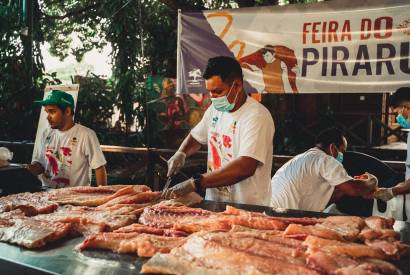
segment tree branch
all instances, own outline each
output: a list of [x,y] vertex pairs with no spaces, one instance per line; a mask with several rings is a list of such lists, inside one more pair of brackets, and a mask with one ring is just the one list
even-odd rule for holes
[[254,7],[255,5],[255,0],[236,0],[237,3],[240,8],[247,7]]
[[45,18],[50,19],[62,19],[78,15],[86,12],[92,9],[97,8],[103,3],[94,3],[94,4],[81,8],[67,12],[65,15],[48,15],[41,11],[41,12]]
[[[175,0],[158,0],[173,10],[178,11],[176,10],[180,9],[184,11],[196,11],[205,10],[205,8],[203,5],[203,4],[195,6],[187,4],[188,3],[182,4],[180,3],[181,1]],[[182,1],[184,3],[186,1]]]
[[160,2],[164,4],[173,10],[176,10],[174,11],[178,10],[178,6],[175,0],[160,0]]

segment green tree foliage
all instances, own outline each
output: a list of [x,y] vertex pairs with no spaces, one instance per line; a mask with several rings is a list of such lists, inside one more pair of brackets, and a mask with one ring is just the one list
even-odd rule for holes
[[102,79],[92,74],[88,73],[85,77],[80,76],[76,76],[75,82],[80,84],[80,91],[77,102],[76,112],[76,121],[84,125],[89,125],[98,132],[101,132],[109,128],[111,122],[110,119],[114,112],[113,107],[113,103],[116,99],[116,95],[112,89],[112,84],[108,81]]
[[[41,30],[39,26],[35,26],[33,32],[33,70],[33,86],[27,73],[29,69],[25,57],[28,50],[26,42],[27,38],[24,21],[21,15],[21,7],[18,1],[1,1],[0,6],[0,122],[0,139],[32,139],[35,132],[36,125],[32,118],[38,116],[38,110],[31,109],[32,101],[40,96],[43,89],[47,83],[57,83],[53,75],[44,75],[44,68],[40,51],[40,44],[44,41]],[[39,16],[38,5],[34,5],[34,9],[33,14],[34,20],[38,20]]]
[[[176,19],[175,12],[160,2],[156,1],[129,0],[105,1],[67,1],[45,0],[42,6],[42,18],[51,29],[46,36],[46,40],[51,42],[51,52],[63,59],[70,53],[76,56],[77,60],[81,60],[84,54],[94,48],[101,48],[105,41],[111,44],[113,50],[112,55],[113,72],[112,79],[112,88],[117,94],[116,102],[121,112],[121,119],[125,122],[127,133],[132,124],[136,123],[138,129],[142,134],[145,126],[145,79],[148,74],[157,73],[165,75],[173,74],[175,78],[176,34]],[[79,47],[73,49],[69,48],[72,33],[76,33],[82,43]],[[136,138],[142,143],[143,139],[141,135]]]
[[[2,0],[0,8],[0,114],[2,122],[0,124],[0,138],[22,139],[33,138],[39,109],[32,109],[31,101],[42,96],[42,90],[47,83],[59,83],[54,74],[45,75],[39,46],[46,41],[51,45],[50,53],[63,59],[70,54],[74,55],[78,61],[81,61],[85,53],[95,48],[100,49],[108,42],[112,48],[113,75],[108,88],[98,88],[99,93],[88,93],[94,95],[87,100],[88,112],[80,113],[88,119],[87,126],[99,125],[106,123],[106,117],[100,117],[98,124],[89,112],[98,112],[98,104],[103,104],[106,108],[108,103],[98,101],[99,97],[106,97],[109,90],[116,96],[114,100],[121,112],[121,118],[126,125],[125,130],[129,133],[131,125],[136,123],[139,134],[134,145],[142,145],[146,122],[145,97],[145,79],[148,74],[158,74],[169,77],[176,77],[177,9],[192,10],[244,7],[278,4],[278,0],[189,0],[185,1],[179,0],[44,0],[33,1],[33,61],[33,86],[28,85],[29,81],[27,64],[29,42],[23,31],[26,26],[22,17],[20,3],[24,1]],[[72,46],[73,34],[76,34],[81,43],[77,46]],[[104,113],[109,116],[111,110]],[[77,119],[83,121],[83,117]]]

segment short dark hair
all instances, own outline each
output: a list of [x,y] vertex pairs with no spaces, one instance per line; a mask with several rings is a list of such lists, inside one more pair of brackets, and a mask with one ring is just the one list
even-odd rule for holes
[[335,128],[329,128],[319,133],[317,137],[316,136],[315,144],[322,147],[323,148],[327,148],[330,144],[334,144],[338,146],[342,145],[344,141],[343,140],[344,136],[343,132]]
[[392,95],[391,96],[389,100],[389,105],[394,108],[401,106],[404,102],[405,101],[410,101],[410,87],[402,87],[398,89],[397,89],[395,93]]
[[275,46],[269,45],[265,45],[263,49],[261,49],[261,53],[264,54],[267,52],[269,52],[273,54],[275,54],[276,53],[274,47]]
[[203,79],[208,79],[214,76],[220,76],[223,82],[228,83],[232,83],[236,79],[243,80],[243,74],[242,69],[238,61],[232,57],[224,56],[218,56],[209,59],[207,66],[203,75]]
[[55,105],[56,107],[62,111],[62,113],[64,113],[66,109],[70,108],[72,116],[73,114],[74,116],[74,110],[70,107],[72,106],[65,106],[59,105]]

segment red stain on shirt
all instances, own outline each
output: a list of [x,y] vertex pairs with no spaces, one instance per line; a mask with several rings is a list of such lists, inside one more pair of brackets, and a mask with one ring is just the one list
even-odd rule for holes
[[217,136],[218,138],[218,134],[214,132],[212,132],[211,135],[210,139],[214,142],[217,143],[218,141]]
[[50,166],[51,166],[51,172],[55,175],[57,175],[59,171],[59,169],[57,161],[54,155],[47,150],[46,155],[46,157]]
[[213,162],[213,166],[214,170],[219,169],[221,166],[221,158],[219,154],[217,149],[212,141],[209,141],[210,145],[212,154]]
[[60,148],[64,156],[71,156],[72,150],[71,152],[71,148],[67,147],[62,147]]
[[227,148],[231,148],[232,144],[232,140],[231,140],[230,136],[224,135],[222,136],[223,142],[223,146]]

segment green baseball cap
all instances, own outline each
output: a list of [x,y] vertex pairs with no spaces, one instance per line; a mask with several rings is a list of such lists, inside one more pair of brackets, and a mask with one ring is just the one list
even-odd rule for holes
[[34,101],[34,104],[43,106],[48,105],[56,105],[61,107],[64,108],[69,106],[70,107],[74,110],[74,100],[72,96],[70,94],[60,90],[53,90],[49,92],[47,96],[44,100],[40,100]]

